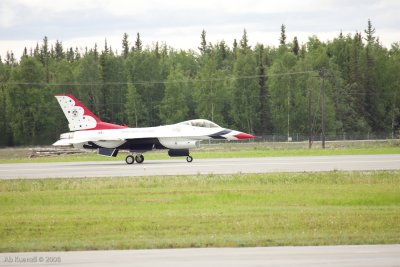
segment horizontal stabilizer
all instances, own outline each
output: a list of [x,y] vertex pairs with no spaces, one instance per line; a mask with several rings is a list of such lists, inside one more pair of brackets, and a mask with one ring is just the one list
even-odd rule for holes
[[55,146],[68,146],[76,144],[80,144],[88,142],[87,140],[71,139],[61,139],[59,140],[52,145]]
[[56,146],[63,147],[72,146],[73,144],[74,143],[70,142],[70,140],[66,139],[61,139],[51,145]]

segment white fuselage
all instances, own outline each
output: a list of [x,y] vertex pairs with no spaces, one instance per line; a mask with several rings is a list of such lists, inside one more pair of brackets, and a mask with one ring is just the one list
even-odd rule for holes
[[238,140],[235,135],[241,132],[229,130],[220,127],[206,128],[179,123],[177,124],[153,127],[135,128],[112,129],[98,130],[87,130],[65,133],[60,136],[60,140],[53,145],[58,146],[74,145],[75,147],[79,147],[89,142],[92,142],[99,146],[106,148],[115,148],[124,144],[127,140],[136,139],[156,138],[161,144],[167,148],[172,148],[176,149],[185,148],[191,148],[198,147],[199,141],[211,139],[213,135],[221,133],[220,138],[230,140]]

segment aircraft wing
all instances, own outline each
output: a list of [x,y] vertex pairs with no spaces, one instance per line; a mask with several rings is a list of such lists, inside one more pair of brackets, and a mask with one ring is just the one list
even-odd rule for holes
[[112,137],[114,138],[110,138],[98,137],[100,138],[90,137],[92,138],[78,139],[61,139],[54,143],[53,142],[53,146],[70,146],[76,144],[80,144],[90,142],[107,142],[111,141],[118,142],[124,142],[127,140],[119,138]]

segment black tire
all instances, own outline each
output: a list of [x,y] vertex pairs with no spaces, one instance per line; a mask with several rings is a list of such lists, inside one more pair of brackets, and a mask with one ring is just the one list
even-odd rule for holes
[[186,159],[188,163],[189,161],[189,163],[193,161],[193,157],[191,156],[187,156],[187,158]]
[[136,155],[135,159],[137,163],[143,163],[144,159],[144,156],[140,154],[138,155]]
[[127,155],[129,156],[126,156],[125,160],[127,164],[133,164],[135,160],[133,156],[131,155]]

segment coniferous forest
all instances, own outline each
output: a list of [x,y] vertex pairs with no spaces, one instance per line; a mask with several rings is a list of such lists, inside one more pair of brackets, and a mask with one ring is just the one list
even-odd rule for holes
[[225,127],[260,135],[300,133],[306,135],[311,131],[317,136],[321,131],[320,119],[322,111],[324,116],[325,133],[334,134],[357,133],[387,133],[398,137],[400,126],[400,42],[394,43],[389,48],[382,46],[372,24],[369,20],[364,31],[345,35],[341,33],[335,38],[326,42],[320,41],[317,36],[311,36],[306,43],[300,45],[296,37],[292,40],[287,40],[285,24],[281,28],[278,47],[265,46],[261,42],[252,47],[246,32],[231,44],[221,41],[217,43],[207,42],[206,30],[201,33],[197,50],[178,50],[163,44],[155,43],[150,47],[143,47],[139,33],[133,37],[123,34],[120,48],[110,47],[106,43],[83,51],[75,47],[63,47],[61,41],[51,44],[46,37],[34,47],[24,49],[22,57],[17,59],[11,51],[0,62],[0,146],[51,144],[57,139],[60,133],[68,131],[67,122],[53,95],[59,93],[72,93],[104,121],[136,127],[154,126],[173,123],[196,118],[209,119]]

